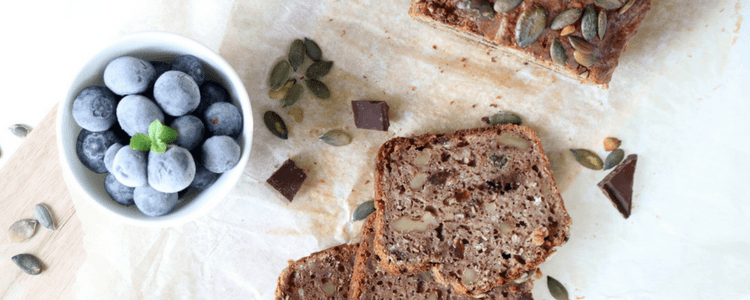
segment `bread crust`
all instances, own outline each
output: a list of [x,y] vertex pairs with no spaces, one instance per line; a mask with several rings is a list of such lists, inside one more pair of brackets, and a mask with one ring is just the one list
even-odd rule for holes
[[[374,250],[381,258],[381,268],[392,274],[416,273],[430,270],[438,281],[450,285],[457,294],[476,296],[482,296],[495,287],[504,285],[528,272],[533,270],[556,250],[552,248],[562,245],[568,233],[571,222],[553,178],[548,159],[544,154],[540,141],[535,132],[527,127],[508,124],[468,129],[442,134],[425,134],[408,138],[403,137],[395,138],[384,143],[377,154],[375,180],[375,204],[376,208],[374,224],[375,228]],[[403,197],[389,198],[386,192],[394,186],[394,178],[388,168],[396,168],[400,171],[408,167],[391,158],[399,153],[402,157],[411,149],[436,145],[442,142],[457,144],[468,139],[481,139],[483,135],[501,136],[505,133],[525,138],[530,144],[526,151],[533,154],[538,175],[549,185],[549,193],[541,196],[543,204],[556,211],[554,221],[547,225],[541,225],[531,233],[536,234],[539,229],[540,238],[527,235],[527,240],[542,243],[522,248],[520,254],[532,252],[531,259],[523,261],[522,267],[509,268],[486,276],[479,274],[483,284],[463,283],[460,274],[450,274],[448,269],[453,268],[461,263],[470,263],[462,260],[452,261],[455,257],[435,249],[446,243],[428,235],[423,241],[416,238],[420,233],[401,233],[392,229],[394,220],[404,215],[390,215],[394,210],[387,208],[403,198],[424,196],[413,193]],[[417,253],[394,250],[394,246],[402,246],[391,242],[391,240],[405,237],[410,244],[416,244],[418,249]],[[495,252],[491,255],[487,254],[487,259],[496,259],[499,263],[503,260],[510,262],[510,258],[505,258],[504,252],[501,259]],[[513,260],[524,260],[520,256],[519,249],[503,249],[501,251],[514,251]],[[437,216],[439,227],[449,223]],[[424,199],[426,203],[436,204],[439,199]],[[499,240],[504,243],[511,237],[500,236]],[[453,248],[461,248],[461,256],[464,252],[464,245],[458,245]],[[435,235],[427,229],[424,234]],[[445,241],[455,237],[445,236]],[[500,223],[485,223],[494,226]],[[519,155],[515,151],[508,155]],[[446,184],[445,189],[453,188]],[[506,199],[499,195],[500,200]],[[515,236],[516,229],[512,229]]]
[[[349,292],[349,280],[350,282],[354,261],[354,256],[360,244],[344,244],[313,253],[308,256],[293,262],[290,260],[289,266],[280,274],[275,294],[276,300],[313,299],[346,299]],[[321,278],[310,278],[304,274],[297,276],[297,273],[303,271],[305,267],[313,264],[317,264],[326,268],[316,268],[315,271],[330,274],[324,280],[327,282],[337,281],[334,285],[335,291],[332,295],[327,295],[323,290],[324,283],[320,282]],[[296,288],[307,291],[301,296],[298,291],[292,290]],[[304,283],[304,286],[298,286]]]

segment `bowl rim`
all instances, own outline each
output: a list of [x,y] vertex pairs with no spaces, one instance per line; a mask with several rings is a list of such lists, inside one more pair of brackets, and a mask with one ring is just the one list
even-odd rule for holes
[[[81,81],[85,81],[82,77],[89,66],[103,57],[108,57],[104,53],[126,45],[132,48],[156,47],[166,44],[183,46],[188,45],[190,49],[199,49],[201,53],[212,56],[211,61],[214,65],[210,68],[225,77],[228,84],[231,83],[230,96],[233,96],[232,102],[241,104],[239,108],[243,116],[243,132],[238,142],[243,150],[238,165],[228,172],[222,174],[222,178],[228,176],[227,180],[231,181],[232,188],[236,185],[248,163],[251,150],[253,134],[253,123],[252,104],[244,84],[234,68],[216,51],[195,40],[175,33],[163,31],[143,31],[121,35],[102,45],[95,52],[77,66],[77,71],[68,84],[67,94],[59,103],[56,118],[56,136],[59,159],[63,171],[69,177],[65,181],[68,188],[76,188],[84,198],[109,216],[128,224],[149,227],[169,227],[184,224],[206,214],[223,201],[233,188],[221,190],[206,199],[202,199],[205,203],[191,211],[177,215],[172,212],[162,216],[137,219],[112,210],[98,201],[93,192],[83,186],[70,165],[77,162],[71,160],[71,155],[67,154],[63,137],[63,122],[68,102],[73,100],[83,87],[73,86]],[[144,40],[160,42],[140,45]],[[117,53],[112,53],[112,58],[117,57]]]

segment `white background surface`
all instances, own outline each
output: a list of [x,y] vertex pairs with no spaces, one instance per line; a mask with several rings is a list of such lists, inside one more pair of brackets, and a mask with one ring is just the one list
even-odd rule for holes
[[[257,121],[264,110],[280,106],[266,97],[265,77],[274,59],[283,56],[292,37],[310,36],[317,40],[335,67],[327,79],[335,98],[320,111],[310,97],[303,101],[307,120],[321,119],[331,110],[346,116],[340,105],[356,98],[377,97],[390,102],[397,116],[387,137],[354,131],[355,143],[337,152],[304,141],[308,129],[351,126],[349,119],[321,125],[302,122],[288,144],[268,136],[260,121],[256,126],[257,141],[245,177],[225,201],[204,218],[178,227],[158,230],[107,223],[76,191],[71,191],[86,234],[84,244],[89,256],[78,274],[73,298],[228,298],[272,299],[276,278],[287,261],[355,238],[358,225],[345,222],[354,206],[365,199],[369,190],[359,188],[368,176],[369,156],[389,136],[481,126],[479,118],[491,113],[490,103],[521,114],[529,126],[539,131],[573,222],[571,241],[540,269],[565,284],[573,299],[749,299],[750,288],[750,202],[744,189],[750,180],[750,138],[750,11],[750,3],[741,0],[703,1],[653,0],[652,10],[621,60],[608,91],[583,86],[542,69],[501,58],[493,64],[483,50],[451,35],[416,23],[407,16],[408,1],[140,1],[47,1],[5,4],[0,14],[3,68],[0,74],[0,167],[21,142],[4,129],[14,123],[37,124],[65,94],[77,68],[107,41],[124,33],[146,30],[167,30],[191,37],[219,52],[240,74],[252,98]],[[604,156],[600,141],[607,136],[619,136],[627,153],[639,153],[632,217],[624,221],[595,185],[606,173],[581,169],[567,153],[567,148],[589,148]],[[261,183],[286,156],[310,165],[313,180],[328,180],[305,187],[292,204],[285,204]],[[534,289],[535,299],[550,299],[544,279]],[[326,166],[311,167],[317,160]]]

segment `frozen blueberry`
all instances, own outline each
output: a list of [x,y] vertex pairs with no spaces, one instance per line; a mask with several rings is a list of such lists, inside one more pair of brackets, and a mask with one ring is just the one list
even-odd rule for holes
[[189,192],[190,188],[185,188],[177,193],[178,196],[178,200],[183,200],[183,197]]
[[211,186],[219,178],[220,174],[213,173],[207,169],[198,161],[196,161],[196,173],[194,178],[192,182],[189,186],[189,188],[197,190],[204,190]]
[[107,171],[104,161],[105,154],[109,147],[116,143],[121,142],[112,131],[92,132],[82,129],[77,139],[76,149],[77,155],[82,164],[92,171],[98,173],[106,173]]
[[116,94],[121,95],[128,95],[140,93],[146,91],[156,78],[156,70],[149,62],[142,59],[130,56],[122,56],[111,61],[106,67],[104,71],[103,78],[106,86]]
[[151,65],[154,67],[155,71],[155,78],[157,78],[163,74],[164,73],[172,69],[172,67],[170,63],[168,63],[160,61],[150,61]]
[[145,185],[134,188],[134,202],[137,208],[145,215],[153,217],[165,215],[174,209],[178,202],[178,197],[177,193],[164,193],[156,190],[148,185]]
[[175,193],[188,187],[193,180],[196,172],[196,167],[191,153],[184,148],[172,145],[168,145],[167,150],[163,153],[150,152],[148,158],[148,184],[156,190],[167,193]]
[[237,142],[232,138],[228,136],[214,136],[205,141],[201,148],[202,158],[201,163],[210,171],[216,173],[223,173],[233,168],[238,164],[241,154],[241,149]]
[[90,131],[97,132],[107,130],[117,121],[115,111],[117,104],[117,96],[104,86],[90,86],[83,89],[76,97],[73,102],[72,115],[79,126]]
[[123,147],[123,145],[119,143],[115,143],[108,148],[105,153],[104,159],[104,163],[106,168],[109,173],[113,173],[113,164],[115,156],[119,150]]
[[202,121],[199,118],[192,115],[186,115],[177,118],[171,123],[170,127],[178,133],[177,139],[172,143],[175,145],[184,148],[190,152],[203,142],[205,128]]
[[131,136],[133,136],[138,133],[148,134],[148,127],[153,121],[157,119],[164,124],[165,120],[164,115],[159,107],[154,102],[143,96],[137,95],[131,95],[123,98],[117,106],[117,118],[120,125],[124,131]]
[[180,71],[187,74],[192,77],[195,83],[199,86],[203,84],[205,80],[205,75],[202,62],[196,57],[191,55],[181,55],[183,56],[176,57],[172,63],[172,70]]
[[242,117],[238,109],[233,104],[226,102],[220,102],[213,104],[207,108],[204,114],[204,121],[208,132],[213,136],[218,136],[225,135],[236,139],[242,131]]
[[122,205],[128,206],[134,204],[133,196],[135,188],[126,186],[119,182],[114,175],[110,173],[106,176],[105,181],[105,189],[108,194],[111,198],[117,202]]
[[173,70],[166,72],[157,79],[154,88],[154,98],[157,103],[165,113],[176,117],[184,115],[195,110],[200,102],[200,94],[199,87],[190,76],[182,72]]
[[147,174],[147,153],[142,151],[135,150],[129,147],[122,147],[116,154],[113,163],[113,173],[119,182],[127,186],[134,187],[141,186],[148,183]]
[[200,87],[200,101],[199,105],[193,113],[197,116],[202,117],[205,110],[211,105],[217,102],[230,102],[230,96],[227,90],[222,86],[218,83],[213,81],[207,81],[202,85]]

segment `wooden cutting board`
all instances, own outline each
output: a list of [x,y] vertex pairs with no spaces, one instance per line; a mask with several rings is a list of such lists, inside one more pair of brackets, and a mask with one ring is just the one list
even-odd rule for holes
[[[0,238],[0,252],[2,256],[0,263],[0,299],[62,299],[69,298],[72,286],[76,279],[76,273],[85,260],[87,255],[83,248],[83,233],[81,223],[77,216],[70,194],[64,181],[58,155],[55,130],[57,107],[56,105],[32,132],[18,150],[0,171],[0,226],[4,231],[5,237]],[[7,231],[11,224],[20,219],[35,218],[34,207],[37,203],[45,203],[50,209],[57,227],[55,232],[38,225],[35,234],[27,241],[20,243],[11,243],[7,236]],[[41,274],[34,276],[24,273],[12,262],[11,257],[23,253],[32,254],[42,261],[44,268]]]

